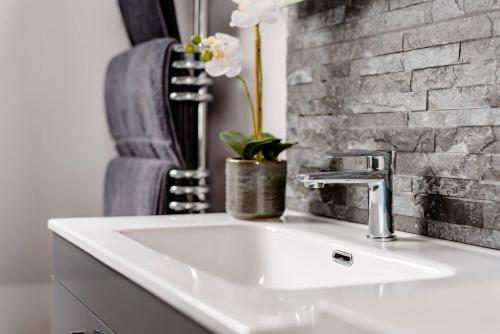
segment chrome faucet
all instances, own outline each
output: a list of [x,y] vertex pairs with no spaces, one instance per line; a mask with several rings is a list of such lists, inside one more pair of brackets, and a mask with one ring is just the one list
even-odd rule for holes
[[392,196],[391,174],[392,158],[392,153],[387,151],[350,151],[350,152],[328,155],[324,158],[335,159],[349,157],[366,157],[367,169],[361,170],[320,172],[316,173],[300,174],[297,175],[297,180],[302,182],[307,188],[322,188],[328,184],[365,184],[368,186],[369,214],[369,231],[368,238],[378,241],[392,241],[396,239],[393,228],[391,202]]

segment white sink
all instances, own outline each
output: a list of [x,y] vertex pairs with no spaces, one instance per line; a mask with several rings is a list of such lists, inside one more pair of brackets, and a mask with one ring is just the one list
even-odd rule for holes
[[[138,229],[121,232],[145,246],[197,269],[237,284],[276,290],[310,289],[428,279],[443,277],[449,273],[444,270],[408,260],[369,253],[357,247],[343,246],[334,239],[327,242],[305,236],[301,233],[290,231],[279,225],[275,227],[258,223],[251,225],[193,226],[156,229]],[[340,251],[337,256],[339,261],[332,261],[333,251]],[[347,262],[352,256],[352,266]]]
[[[386,243],[374,242],[366,239],[367,226],[290,212],[283,217],[284,223],[268,222],[242,222],[224,214],[214,214],[167,216],[64,219],[50,220],[49,227],[56,233],[213,332],[224,334],[308,334],[319,333],[386,334],[497,333],[500,325],[497,315],[500,303],[494,296],[500,294],[500,252],[398,232],[398,241]],[[352,265],[334,262],[331,254],[337,250],[353,255]]]

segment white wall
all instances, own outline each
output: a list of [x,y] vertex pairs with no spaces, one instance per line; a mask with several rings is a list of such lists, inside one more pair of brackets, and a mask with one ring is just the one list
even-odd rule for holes
[[[103,82],[106,65],[112,56],[129,47],[119,12],[115,0],[0,0],[0,333],[31,334],[48,334],[50,323],[50,236],[45,223],[49,217],[97,216],[102,214],[102,191],[105,167],[114,154],[105,119],[103,95]],[[265,129],[280,137],[285,135],[285,85],[286,29],[283,23],[263,28],[265,80]],[[233,129],[249,132],[249,120],[245,99],[237,82],[221,79],[214,88],[216,102],[211,106],[210,123],[210,166],[217,180],[224,179],[224,158],[232,154],[217,139],[218,131]],[[228,0],[211,0],[211,32],[225,31],[241,35],[246,48],[251,51],[253,37],[251,33],[228,29],[227,23],[234,4]],[[224,210],[223,186],[222,182],[212,181],[217,210]],[[245,62],[249,69],[253,62],[250,51]],[[179,0],[183,5],[191,1]]]
[[49,217],[101,215],[103,179],[106,164],[115,153],[108,133],[103,104],[103,84],[105,68],[111,57],[129,46],[115,0],[0,0],[0,263],[0,333],[35,334],[49,333],[50,299],[50,235],[45,224]]

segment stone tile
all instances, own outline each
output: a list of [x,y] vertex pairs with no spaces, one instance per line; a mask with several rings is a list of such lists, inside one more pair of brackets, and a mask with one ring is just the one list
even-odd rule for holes
[[287,80],[288,85],[292,86],[296,86],[298,85],[312,83],[313,81],[312,74],[310,70],[302,69],[304,70],[299,70],[289,73]]
[[412,190],[412,177],[399,175],[393,175],[392,181],[393,185],[393,188],[394,192],[399,192],[397,193],[406,192],[411,192]]
[[488,60],[500,59],[500,38],[496,37],[497,38],[489,38],[471,41],[462,43],[461,52],[461,61],[466,62],[476,62]]
[[319,116],[304,116],[300,118],[299,125],[301,129],[320,129],[324,130],[333,129],[350,129],[359,128],[363,129],[368,128],[374,129],[383,128],[405,127],[407,124],[407,117],[405,113],[383,113],[381,114],[365,114],[345,115]]
[[432,47],[415,50],[403,53],[402,61],[404,69],[407,71],[423,68],[441,66],[454,64],[458,62],[460,45],[458,43],[442,46]]
[[500,1],[496,0],[464,0],[464,3],[465,11],[469,13],[473,12],[484,11],[495,10],[500,9]]
[[[411,192],[418,194],[430,194],[447,196],[451,197],[460,198],[500,202],[500,186],[498,185],[484,184],[479,181],[473,180],[468,180],[452,178],[426,177],[411,177]],[[398,178],[402,178],[404,176],[398,176]]]
[[411,72],[400,72],[396,73],[393,73],[361,77],[352,79],[350,82],[350,90],[351,94],[366,94],[370,95],[376,93],[386,93],[409,92],[411,89]]
[[424,218],[424,211],[422,206],[419,201],[419,197],[411,193],[393,193],[393,215],[398,215],[414,217],[419,218]]
[[308,16],[304,17],[300,20],[296,20],[290,21],[289,28],[289,34],[291,35],[300,34],[305,32],[312,31],[322,28],[340,24],[345,20],[346,6],[342,5],[323,11],[321,11],[313,15]]
[[425,92],[409,92],[407,93],[394,93],[384,94],[364,95],[360,95],[346,98],[346,109],[353,113],[373,113],[392,112],[415,111],[421,111],[426,110],[427,97]]
[[458,128],[440,129],[436,131],[436,152],[469,153],[481,153],[485,147],[496,141],[495,133],[491,127],[462,127]]
[[431,14],[432,7],[431,3],[424,3],[422,4],[393,11],[359,20],[353,29],[353,37],[356,38],[375,35],[420,25],[426,24],[432,22],[432,12]]
[[404,49],[408,50],[438,45],[453,43],[481,38],[490,37],[491,33],[492,25],[489,18],[485,15],[477,16],[438,23],[429,26],[425,26],[409,32],[404,35]]
[[368,75],[373,75],[389,73],[396,72],[401,72],[405,70],[402,59],[402,53],[398,53],[396,54],[392,54],[371,58],[355,60],[351,63],[351,72],[355,74],[363,76]]
[[312,77],[314,81],[321,81],[325,82],[330,81],[333,79],[347,77],[349,74],[350,65],[349,62],[338,64],[325,64],[317,66],[312,70]]
[[433,6],[432,13],[434,22],[453,18],[461,16],[465,14],[464,4],[464,0],[433,0]]
[[497,36],[500,35],[500,12],[494,12],[487,15],[490,21],[492,24],[492,32],[493,36]]
[[350,19],[355,19],[372,16],[383,13],[389,11],[389,0],[373,0],[369,1],[363,0],[351,0],[351,6],[348,6],[348,10],[347,17]]
[[412,85],[412,90],[445,89],[443,88],[462,87],[484,85],[493,85],[497,83],[498,79],[496,74],[499,69],[499,63],[496,61],[489,61],[482,63],[477,63],[456,65],[417,70],[413,72]]
[[484,226],[486,207],[492,204],[491,203],[477,200],[463,199],[459,199],[436,195],[431,195],[429,196],[422,196],[422,206],[425,218],[430,220],[470,226],[482,228]]
[[362,209],[346,206],[327,203],[319,202],[312,202],[310,208],[311,213],[323,216],[344,220],[359,223],[367,224],[368,220],[368,210]]
[[345,40],[345,30],[343,26],[335,26],[333,27],[325,27],[320,29],[305,33],[302,39],[301,47],[305,49],[313,48],[332,44],[340,42]]
[[431,1],[429,0],[390,0],[390,10],[394,10],[406,7],[412,6]]
[[[498,89],[496,86],[492,91],[486,86],[473,86],[474,87],[451,88],[453,89],[433,90],[429,91],[428,98],[428,110],[447,110],[477,108],[484,108],[495,107],[499,105],[498,96]],[[489,94],[496,94],[493,96]]]
[[459,110],[437,111],[421,112],[409,113],[409,127],[423,127],[446,128],[469,126],[487,126],[500,125],[500,109],[475,109],[471,110]]
[[354,41],[353,42],[352,55],[352,59],[367,58],[403,51],[403,32],[396,32],[398,33],[393,33],[364,38]]
[[429,222],[428,229],[428,235],[433,237],[458,242],[496,249],[500,249],[500,231],[479,228],[438,222]]
[[397,152],[395,163],[395,174],[399,175],[422,176],[427,176],[462,179],[475,180],[481,180],[484,173],[490,166],[492,158],[486,155],[472,154],[469,155],[456,153],[417,153]]
[[395,230],[415,234],[427,236],[428,232],[428,221],[424,219],[420,219],[418,218],[400,215],[395,215],[394,220]]

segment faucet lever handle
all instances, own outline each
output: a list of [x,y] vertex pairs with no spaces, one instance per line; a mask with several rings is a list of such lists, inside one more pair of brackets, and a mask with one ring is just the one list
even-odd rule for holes
[[366,157],[368,168],[374,170],[382,170],[384,169],[389,170],[391,165],[392,152],[388,151],[374,150],[375,151],[365,150],[351,150],[351,151],[328,154],[322,156],[327,159],[338,159],[346,157]]

